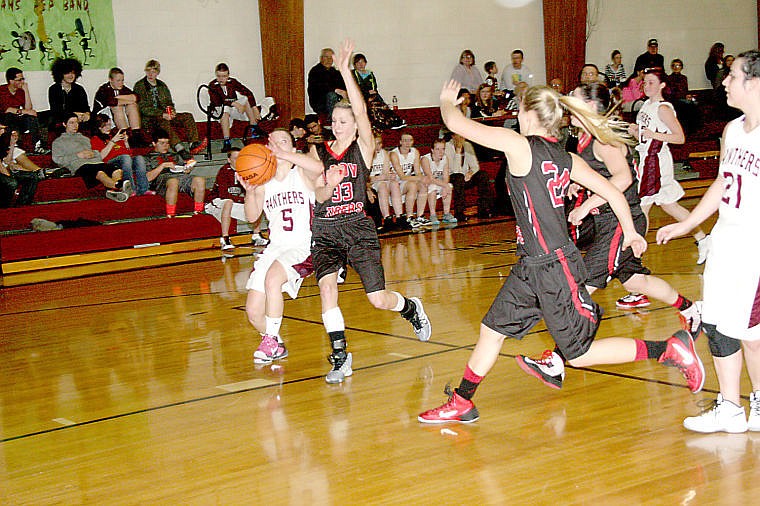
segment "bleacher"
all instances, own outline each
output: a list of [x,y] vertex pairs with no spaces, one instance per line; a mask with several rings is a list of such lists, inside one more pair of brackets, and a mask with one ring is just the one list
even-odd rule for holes
[[[33,205],[0,210],[0,259],[3,274],[48,268],[75,263],[99,262],[119,255],[102,252],[129,251],[129,256],[150,256],[166,251],[162,246],[175,244],[186,250],[213,247],[219,234],[219,224],[213,217],[205,215],[192,216],[192,198],[181,194],[178,203],[178,218],[166,219],[163,199],[159,196],[132,197],[126,203],[117,203],[105,198],[104,187],[87,189],[79,177],[64,177],[40,181]],[[714,178],[717,171],[719,140],[725,122],[709,120],[709,107],[704,110],[704,125],[696,132],[690,133],[684,146],[671,146],[674,159],[697,173],[700,178]],[[423,155],[429,151],[434,140],[438,138],[442,125],[440,111],[436,106],[397,111],[407,124],[405,129],[383,131],[384,146],[388,149],[399,144],[401,133],[408,132],[414,136],[416,145]],[[202,154],[196,157],[200,162],[193,172],[206,176],[210,186],[218,168],[223,164],[223,156],[217,154],[215,160],[204,163]],[[31,220],[37,218],[64,225],[61,230],[32,231]],[[481,162],[481,167],[493,180],[502,162],[498,156]],[[54,167],[50,155],[29,157],[42,168]],[[213,123],[211,133],[218,153],[221,135],[218,123]],[[237,121],[233,127],[233,136],[242,136],[245,125]],[[202,136],[206,133],[206,123],[202,121],[197,127]],[[236,226],[233,219],[233,234]]]

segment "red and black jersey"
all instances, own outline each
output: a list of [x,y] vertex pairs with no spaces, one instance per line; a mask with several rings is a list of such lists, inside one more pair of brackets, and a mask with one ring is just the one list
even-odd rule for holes
[[343,169],[345,176],[335,189],[332,198],[324,202],[316,202],[314,216],[318,219],[338,219],[359,213],[365,214],[364,210],[366,205],[367,191],[367,182],[369,178],[369,170],[364,161],[358,142],[355,139],[343,153],[334,153],[327,142],[315,146],[319,157],[324,165],[326,171],[333,166],[339,166]]
[[[583,160],[587,162],[592,169],[601,175],[606,179],[610,179],[612,175],[606,165],[595,157],[593,151],[593,146],[597,141],[590,136],[584,136],[579,140],[578,147],[578,154]],[[632,209],[640,204],[640,200],[638,194],[638,178],[635,166],[635,163],[629,149],[626,157],[632,180],[632,184],[622,192],[624,195],[629,205]],[[606,203],[598,207],[599,212],[612,212],[610,205]]]
[[521,256],[539,256],[553,251],[564,246],[570,241],[568,233],[564,209],[564,201],[570,181],[570,172],[572,168],[572,160],[570,154],[560,147],[556,139],[536,136],[527,137],[532,156],[532,165],[527,175],[519,177],[507,172],[507,180],[510,190],[510,195],[517,223],[517,253]]

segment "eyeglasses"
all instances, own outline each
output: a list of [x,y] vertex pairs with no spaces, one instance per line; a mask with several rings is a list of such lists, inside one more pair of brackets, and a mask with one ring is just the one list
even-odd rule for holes
[[12,80],[15,80],[13,81],[21,82],[25,81],[25,78],[23,77],[19,77]]

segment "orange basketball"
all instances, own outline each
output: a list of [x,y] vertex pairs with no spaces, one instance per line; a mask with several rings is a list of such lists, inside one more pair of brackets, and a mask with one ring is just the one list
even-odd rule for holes
[[240,178],[252,185],[260,185],[265,183],[273,177],[276,171],[277,163],[277,159],[269,148],[261,144],[253,144],[247,145],[241,149],[235,164],[235,169]]

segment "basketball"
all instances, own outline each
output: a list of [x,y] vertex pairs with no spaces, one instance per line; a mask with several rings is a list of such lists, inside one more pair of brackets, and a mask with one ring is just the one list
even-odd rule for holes
[[277,163],[277,159],[269,148],[261,144],[250,144],[242,148],[235,163],[235,170],[241,179],[252,185],[260,185],[265,183],[273,177],[276,171]]

